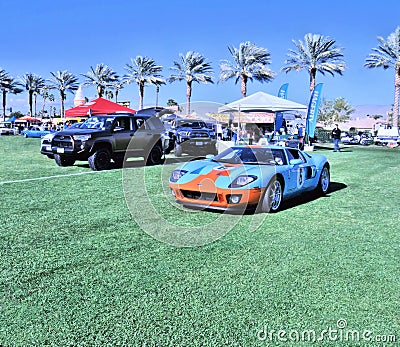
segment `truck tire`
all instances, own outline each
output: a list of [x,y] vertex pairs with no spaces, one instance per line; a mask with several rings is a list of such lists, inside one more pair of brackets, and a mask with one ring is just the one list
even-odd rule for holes
[[110,167],[111,159],[111,155],[108,149],[104,148],[99,148],[88,158],[88,162],[90,167],[93,171],[99,171],[106,170]]
[[55,154],[54,157],[55,161],[58,166],[65,167],[74,165],[75,161],[75,159],[66,156],[58,155],[60,154]]
[[149,166],[162,164],[164,161],[163,156],[163,152],[161,146],[158,144],[156,144],[151,150],[149,154],[148,155],[146,162],[146,165]]
[[175,143],[174,151],[174,155],[177,157],[181,157],[183,153],[182,145],[178,144],[179,143]]

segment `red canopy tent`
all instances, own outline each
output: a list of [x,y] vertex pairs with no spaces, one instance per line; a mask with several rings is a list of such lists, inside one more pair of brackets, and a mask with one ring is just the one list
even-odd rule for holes
[[127,107],[121,105],[103,98],[98,98],[86,103],[67,110],[65,112],[65,117],[81,117],[99,114],[108,114],[116,112],[124,112],[135,113],[136,111]]
[[41,119],[36,118],[34,117],[28,116],[24,116],[19,118],[14,122],[27,122],[25,121],[34,122],[41,122]]

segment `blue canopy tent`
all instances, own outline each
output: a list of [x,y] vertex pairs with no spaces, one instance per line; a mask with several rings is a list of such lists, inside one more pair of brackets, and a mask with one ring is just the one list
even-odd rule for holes
[[2,123],[6,123],[11,124],[15,122],[18,118],[15,116],[12,117]]

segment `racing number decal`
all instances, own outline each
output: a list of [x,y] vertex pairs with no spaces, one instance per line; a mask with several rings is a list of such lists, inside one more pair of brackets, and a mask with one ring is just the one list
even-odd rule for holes
[[301,166],[298,171],[298,174],[297,187],[300,188],[302,187],[304,180],[304,170]]

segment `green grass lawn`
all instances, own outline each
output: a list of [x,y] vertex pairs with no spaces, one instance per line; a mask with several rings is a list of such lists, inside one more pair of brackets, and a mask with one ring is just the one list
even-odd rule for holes
[[[399,224],[400,150],[374,147],[347,147],[340,153],[317,147],[317,152],[327,155],[330,161],[333,190],[327,197],[290,201],[279,213],[260,216],[231,216],[201,211],[187,211],[172,205],[164,181],[176,164],[92,173],[84,162],[62,169],[38,152],[40,140],[0,136],[0,270],[0,346],[9,346],[320,346],[383,346],[377,339],[396,338],[396,342],[386,342],[386,346],[398,346],[400,342],[400,229]],[[181,239],[206,244],[200,247],[178,247],[168,244]],[[301,341],[301,333],[312,329],[323,342]],[[360,332],[360,342],[346,341],[348,330]],[[330,337],[323,330],[339,330]],[[362,333],[372,331],[365,336],[372,341],[364,342]],[[346,323],[343,329],[338,328],[344,319]]]

